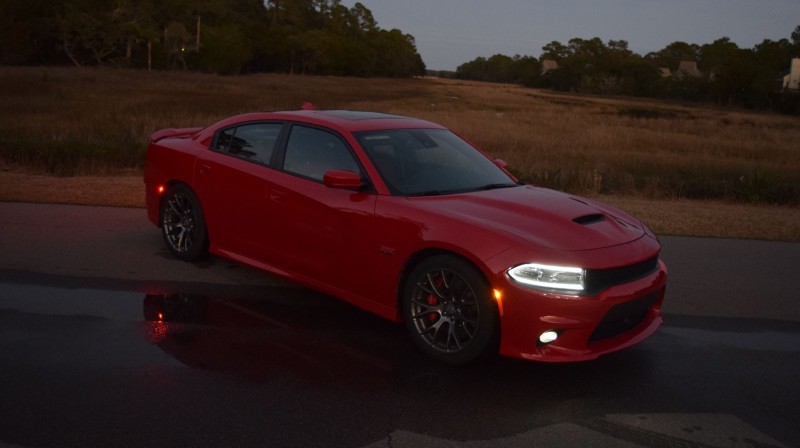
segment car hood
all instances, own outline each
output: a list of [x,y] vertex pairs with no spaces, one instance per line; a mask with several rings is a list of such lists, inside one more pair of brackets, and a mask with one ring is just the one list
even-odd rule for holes
[[644,226],[638,221],[621,211],[586,199],[548,189],[526,186],[467,193],[410,199],[431,213],[472,223],[488,230],[500,231],[538,247],[572,251],[591,250],[624,244],[640,238],[645,234]]

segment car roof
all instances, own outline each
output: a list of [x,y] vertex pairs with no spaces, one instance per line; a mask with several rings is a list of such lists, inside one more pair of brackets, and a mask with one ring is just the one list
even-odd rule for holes
[[252,113],[239,115],[223,121],[229,126],[233,122],[259,121],[266,120],[281,120],[294,121],[335,128],[346,131],[355,132],[372,130],[425,128],[444,129],[441,125],[416,118],[376,112],[343,110],[298,110],[294,111],[280,111],[264,113]]

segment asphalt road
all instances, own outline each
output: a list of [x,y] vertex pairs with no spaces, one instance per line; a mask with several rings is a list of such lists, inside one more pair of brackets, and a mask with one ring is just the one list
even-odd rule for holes
[[0,447],[159,446],[286,446],[421,447],[427,446],[800,447],[800,382],[800,310],[795,280],[800,272],[800,244],[663,236],[663,256],[671,276],[664,308],[666,324],[656,335],[636,347],[586,363],[554,365],[503,359],[467,368],[442,367],[416,353],[402,328],[336,300],[217,258],[196,265],[171,259],[143,210],[70,206],[0,203]]

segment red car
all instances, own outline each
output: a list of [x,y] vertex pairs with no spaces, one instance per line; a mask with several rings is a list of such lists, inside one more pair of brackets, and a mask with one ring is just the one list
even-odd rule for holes
[[638,220],[618,210],[585,198],[519,183],[503,166],[448,129],[428,121],[380,113],[332,110],[305,110],[237,115],[204,128],[166,129],[152,134],[144,173],[148,219],[159,226],[169,251],[182,260],[196,260],[208,252],[276,274],[337,297],[393,321],[404,322],[416,345],[427,355],[448,363],[465,363],[493,353],[533,360],[558,362],[586,360],[636,344],[654,333],[663,321],[660,314],[667,276],[657,237]]

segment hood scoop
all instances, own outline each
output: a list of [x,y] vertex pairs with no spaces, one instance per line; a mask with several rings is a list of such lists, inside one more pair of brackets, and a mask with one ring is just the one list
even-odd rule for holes
[[588,225],[604,221],[605,219],[605,215],[597,213],[598,214],[590,214],[574,218],[572,221],[578,224],[583,225]]

